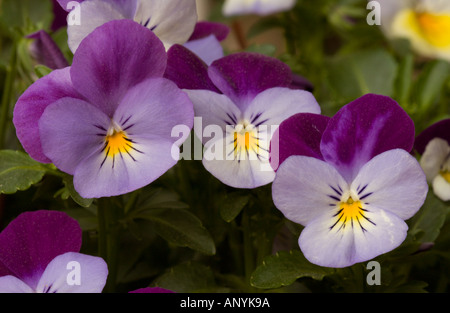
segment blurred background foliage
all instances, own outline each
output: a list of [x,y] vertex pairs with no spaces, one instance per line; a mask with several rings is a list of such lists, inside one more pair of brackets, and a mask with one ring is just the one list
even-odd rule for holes
[[[31,50],[33,40],[25,37],[39,30],[47,30],[70,64],[72,56],[67,46],[66,28],[52,29],[54,17],[52,0],[0,0],[0,194],[0,230],[21,212],[33,210],[62,210],[77,219],[84,231],[82,252],[104,257],[110,270],[106,291],[124,292],[148,286],[159,286],[179,292],[449,292],[450,266],[450,241],[449,204],[440,200],[430,191],[424,207],[408,222],[409,228],[408,237],[399,248],[376,259],[381,265],[381,286],[369,286],[365,280],[369,272],[364,263],[341,269],[322,268],[309,263],[300,252],[297,242],[302,227],[286,220],[273,205],[270,185],[252,190],[238,190],[225,186],[205,171],[200,161],[183,160],[158,180],[147,187],[124,196],[101,200],[82,199],[75,191],[70,177],[58,171],[51,165],[42,165],[29,158],[23,151],[15,135],[12,119],[14,104],[27,87],[50,70],[38,62]],[[449,117],[450,90],[449,65],[446,61],[425,59],[413,53],[406,41],[388,41],[377,26],[369,26],[366,21],[368,12],[365,0],[299,0],[292,11],[263,17],[251,16],[225,18],[221,11],[223,2],[216,0],[199,0],[200,19],[226,23],[232,29],[228,39],[223,43],[226,53],[252,51],[279,58],[290,66],[295,73],[308,79],[314,86],[314,93],[325,115],[332,116],[344,105],[368,92],[392,96],[414,120],[417,133],[438,120]],[[200,144],[193,139],[192,146]],[[106,213],[108,221],[101,219]]]

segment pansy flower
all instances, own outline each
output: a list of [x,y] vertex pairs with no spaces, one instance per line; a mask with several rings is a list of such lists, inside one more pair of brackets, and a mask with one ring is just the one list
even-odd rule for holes
[[183,44],[188,40],[193,31],[197,21],[197,12],[195,0],[78,0],[80,6],[75,9],[69,5],[71,1],[65,0],[57,0],[63,8],[70,11],[68,19],[73,20],[68,26],[68,43],[72,52],[76,51],[82,40],[96,28],[110,21],[125,19],[133,20],[151,30],[159,37],[167,48],[174,44]]
[[446,119],[432,125],[426,129],[416,138],[415,147],[416,151],[421,155],[420,163],[426,175],[428,181],[432,186],[434,192],[438,197],[444,201],[450,201],[450,119]]
[[74,176],[74,186],[82,197],[91,198],[119,195],[138,189],[152,182],[177,163],[179,148],[175,143],[177,139],[171,136],[172,130],[177,124],[193,128],[193,107],[189,97],[172,82],[162,77],[166,67],[167,56],[162,42],[148,29],[132,21],[122,20],[105,23],[84,39],[74,56],[72,67],[57,70],[35,82],[19,99],[15,107],[13,120],[21,143],[30,156],[43,163],[53,163],[61,170]]
[[108,269],[106,264],[102,258],[79,253],[82,242],[82,232],[79,224],[65,213],[56,211],[36,211],[23,213],[13,220],[0,234],[0,293],[101,293],[107,280]]
[[383,0],[379,0],[381,7],[381,28],[386,36],[391,39],[397,39],[401,38],[409,40],[413,49],[418,53],[424,56],[434,58],[440,58],[450,60],[450,38],[448,35],[450,31],[450,2],[438,0],[407,0],[401,1]]
[[225,184],[237,188],[256,188],[272,182],[275,174],[269,163],[269,144],[273,134],[280,123],[288,117],[301,112],[320,113],[320,107],[312,94],[306,91],[288,88],[292,83],[292,73],[289,67],[277,59],[254,53],[236,53],[217,60],[208,68],[198,58],[182,47],[173,46],[169,51],[169,65],[165,75],[178,83],[179,88],[185,88],[194,105],[195,116],[202,122],[194,128],[196,134],[205,145],[203,163],[208,171]]
[[289,10],[293,8],[296,2],[296,0],[236,0],[226,0],[223,6],[223,13],[225,16],[244,15],[248,14],[267,15],[275,13]]
[[320,116],[297,114],[279,126],[279,145],[284,146],[282,157],[283,161],[277,170],[277,174],[272,186],[273,199],[277,208],[290,220],[305,226],[299,238],[299,245],[306,258],[312,263],[326,267],[344,267],[369,260],[394,249],[404,241],[408,227],[404,221],[412,217],[424,203],[428,189],[425,175],[416,159],[407,152],[412,149],[414,141],[414,124],[404,110],[394,101],[388,97],[369,94],[358,99],[345,106],[331,119]]

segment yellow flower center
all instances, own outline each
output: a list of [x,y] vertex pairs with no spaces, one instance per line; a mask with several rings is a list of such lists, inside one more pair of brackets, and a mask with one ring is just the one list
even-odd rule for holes
[[346,228],[349,224],[352,228],[358,225],[363,231],[367,231],[363,226],[364,223],[369,222],[375,225],[366,215],[367,210],[365,210],[362,202],[358,200],[356,201],[351,197],[349,197],[346,202],[342,201],[340,202],[338,208],[338,212],[332,217],[336,218],[335,223],[330,227],[330,231],[335,228],[339,231]]
[[440,14],[436,14],[425,12],[416,14],[416,18],[421,31],[426,40],[431,44],[437,47],[445,47],[450,46],[450,15]]
[[250,153],[255,153],[259,155],[260,148],[259,143],[258,133],[254,126],[248,122],[244,121],[244,122],[240,124],[235,127],[234,138],[234,154],[235,158],[239,156],[239,160],[246,157],[250,155]]
[[120,153],[129,153],[130,149],[132,149],[132,142],[131,140],[127,138],[127,134],[123,131],[118,131],[114,130],[112,134],[107,136],[106,135],[105,143],[106,147],[105,150],[106,156],[110,157],[114,157],[116,155]]
[[450,171],[446,170],[442,171],[441,170],[440,174],[449,184],[450,182]]

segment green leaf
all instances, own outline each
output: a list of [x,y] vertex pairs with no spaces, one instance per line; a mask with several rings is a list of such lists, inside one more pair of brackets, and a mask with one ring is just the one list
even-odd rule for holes
[[443,91],[445,84],[449,78],[450,66],[448,62],[441,60],[435,60],[428,63],[416,82],[416,91],[417,89],[416,97],[419,108],[422,112],[428,110],[430,107]]
[[149,221],[152,225],[155,232],[172,244],[183,247],[188,247],[192,249],[208,255],[214,255],[216,251],[214,242],[210,234],[197,217],[190,212],[183,209],[162,208],[160,209],[151,209],[139,212],[133,217],[136,219],[143,219]]
[[229,223],[235,219],[249,202],[251,197],[247,194],[238,192],[234,192],[226,195],[221,199],[220,204],[220,214],[223,220]]
[[0,193],[9,194],[28,189],[33,185],[41,181],[47,170],[45,166],[34,160],[25,153],[19,151],[3,150],[0,153]]
[[441,229],[445,222],[447,214],[450,212],[450,207],[446,203],[441,200],[430,190],[428,193],[426,200],[423,206],[409,222],[409,230],[408,232],[411,236],[416,237],[420,236],[420,238],[416,238],[416,240],[420,240],[421,243],[434,242],[439,235]]
[[34,69],[36,74],[39,77],[37,78],[41,78],[51,73],[52,71],[53,70],[44,65],[38,64],[40,65],[36,65]]
[[73,200],[78,204],[83,207],[86,208],[90,207],[93,202],[94,199],[86,199],[80,196],[78,192],[75,189],[73,182],[73,177],[70,175],[64,175],[63,181],[65,185],[66,192],[64,194],[68,193]]
[[193,262],[188,262],[190,263],[181,264],[174,267],[156,279],[153,283],[153,285],[180,293],[216,292],[219,291],[216,285],[213,271],[205,265]]
[[300,251],[294,250],[289,252],[285,251],[267,257],[263,260],[263,264],[254,271],[251,277],[251,284],[255,287],[263,289],[273,289],[291,285],[293,283],[298,279],[304,277],[309,277],[317,280],[321,280],[326,276],[331,274],[335,271],[333,269],[321,267],[313,264],[306,260],[306,259]]
[[397,63],[393,57],[383,49],[375,49],[373,50],[359,51],[341,56],[334,57],[329,63],[329,83],[334,90],[345,99],[354,99],[368,93],[383,94],[381,95],[392,96],[394,84],[397,74]]

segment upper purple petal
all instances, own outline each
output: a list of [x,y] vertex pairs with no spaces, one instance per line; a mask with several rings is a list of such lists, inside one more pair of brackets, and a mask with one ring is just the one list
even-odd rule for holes
[[207,37],[210,35],[214,35],[220,42],[226,39],[230,32],[230,28],[226,25],[221,23],[205,21],[201,21],[196,24],[195,28],[193,33],[189,39],[189,41],[200,39]]
[[33,158],[38,161],[44,163],[50,163],[51,161],[43,152],[39,132],[38,122],[47,106],[62,98],[68,97],[81,99],[82,98],[73,87],[70,77],[70,67],[63,69],[54,71],[40,79],[30,86],[21,96],[16,103],[13,116],[13,120],[16,130],[17,136],[26,152]]
[[282,62],[274,58],[255,53],[242,52],[230,55],[216,61],[211,65],[208,71],[210,78],[217,88],[230,98],[244,111],[248,105],[258,94],[267,89],[277,87],[289,87],[292,82],[292,73],[290,68]]
[[72,7],[70,6],[69,5],[70,2],[75,2],[73,1],[80,3],[86,0],[56,0],[64,10],[68,11],[72,10]]
[[168,56],[167,67],[164,77],[176,83],[179,88],[186,89],[197,90],[197,89],[214,91],[220,93],[209,78],[208,73],[208,68],[207,64],[191,51],[183,46],[179,45],[173,45],[167,52]]
[[413,146],[415,133],[413,121],[407,114],[395,101],[388,97],[379,95],[368,94],[346,105],[330,120],[321,140],[321,151],[325,161],[334,165],[348,182],[352,181],[362,166],[375,156],[386,151],[399,148],[410,152]]
[[35,289],[42,274],[49,263],[57,256],[67,252],[77,252],[81,249],[82,233],[79,224],[65,213],[56,211],[35,211],[21,214],[8,225],[0,234],[0,262],[4,264],[14,275],[26,283],[32,288]]
[[436,138],[440,138],[447,141],[450,146],[450,119],[446,119],[433,124],[418,135],[415,141],[415,149],[419,154],[423,154],[427,145],[432,139]]
[[296,155],[312,157],[322,160],[323,159],[320,149],[320,143],[324,132],[330,119],[330,118],[319,114],[303,113],[299,113],[285,120],[276,131],[271,142],[271,150],[270,154],[271,164],[275,171],[289,156]]
[[83,95],[93,104],[97,106],[111,118],[127,90],[148,78],[162,77],[166,69],[167,57],[164,46],[152,31],[131,20],[118,20],[109,22],[99,27],[84,39],[75,53],[71,73],[73,84],[79,93]]

